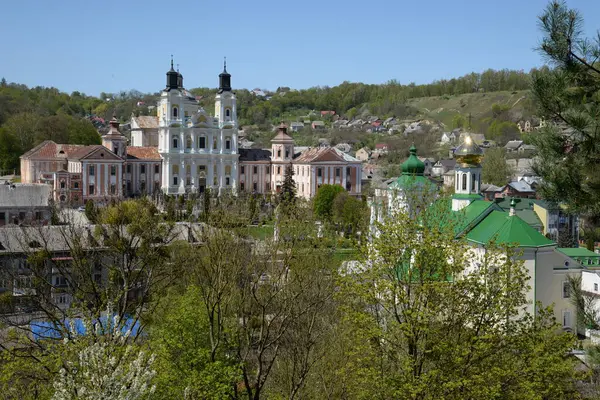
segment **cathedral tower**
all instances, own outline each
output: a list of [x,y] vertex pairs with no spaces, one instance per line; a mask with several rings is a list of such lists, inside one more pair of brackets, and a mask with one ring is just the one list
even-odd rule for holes
[[124,159],[126,158],[127,140],[119,131],[119,123],[113,114],[113,118],[109,121],[110,129],[106,134],[102,136],[102,145],[112,151],[118,156]]
[[231,84],[231,75],[227,72],[226,65],[226,59],[224,62],[223,72],[219,76],[219,89],[215,99],[215,117],[218,119],[219,127],[229,129],[237,129],[237,112],[236,99],[235,95],[232,91]]

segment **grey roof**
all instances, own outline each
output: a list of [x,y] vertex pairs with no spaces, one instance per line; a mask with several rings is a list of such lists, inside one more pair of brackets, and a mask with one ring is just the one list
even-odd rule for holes
[[512,149],[514,150],[519,148],[523,143],[523,141],[517,140],[511,140],[513,141],[508,141],[505,146],[506,149]]
[[502,189],[503,188],[492,184],[481,184],[481,191],[484,192],[500,192]]
[[0,208],[11,208],[9,207],[22,208],[48,207],[52,189],[51,185],[43,184],[18,184],[0,184]]
[[301,122],[291,122],[290,125],[290,127],[294,127],[296,126],[300,127],[304,127],[304,124]]
[[271,151],[263,149],[239,149],[239,161],[269,161],[271,158]]
[[524,181],[512,181],[514,182],[509,182],[508,185],[517,191],[526,193],[528,192],[532,193],[536,192],[531,188],[531,186]]
[[456,164],[456,160],[452,159],[441,159],[443,160],[439,160],[438,163],[445,168],[454,168]]

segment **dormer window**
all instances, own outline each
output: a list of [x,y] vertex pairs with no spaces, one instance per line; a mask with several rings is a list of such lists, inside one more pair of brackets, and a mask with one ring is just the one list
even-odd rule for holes
[[172,116],[174,119],[178,118],[178,109],[177,107],[173,107],[172,110]]

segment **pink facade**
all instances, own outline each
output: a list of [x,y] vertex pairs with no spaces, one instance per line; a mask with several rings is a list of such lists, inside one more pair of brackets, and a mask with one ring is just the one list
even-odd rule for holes
[[260,149],[240,149],[239,173],[240,190],[250,192],[265,194],[277,193],[283,183],[286,169],[291,166],[294,173],[293,178],[297,188],[297,195],[306,199],[313,198],[321,184],[337,184],[343,187],[352,195],[358,196],[361,192],[361,162],[337,149],[330,147],[311,148],[299,154],[295,154],[294,141],[287,133],[286,127],[282,124],[272,142],[271,151]]

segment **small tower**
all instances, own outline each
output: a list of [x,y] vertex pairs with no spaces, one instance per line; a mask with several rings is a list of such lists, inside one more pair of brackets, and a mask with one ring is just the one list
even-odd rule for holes
[[124,159],[126,158],[127,140],[119,131],[119,123],[114,114],[109,123],[110,127],[108,132],[102,136],[102,145],[112,151],[118,156]]
[[287,134],[287,129],[286,125],[282,122],[278,128],[277,135],[271,140],[272,146],[272,155],[271,160],[274,162],[285,163],[289,163],[292,161],[294,154],[294,139]]
[[215,116],[218,120],[220,128],[237,128],[237,112],[236,99],[235,95],[232,91],[231,84],[231,75],[227,72],[226,65],[226,60],[224,60],[223,72],[219,76],[219,89],[215,99]]
[[173,59],[171,55],[171,66],[170,70],[166,73],[167,80],[166,85],[166,90],[168,91],[172,89],[176,89],[180,86],[178,84],[179,82],[179,76],[180,74],[176,71],[174,70],[173,63]]
[[453,211],[457,211],[469,205],[472,201],[481,199],[480,189],[481,181],[481,162],[483,155],[483,151],[472,139],[468,134],[463,143],[455,150],[454,155],[457,162],[455,168],[455,194],[453,195],[452,206]]

